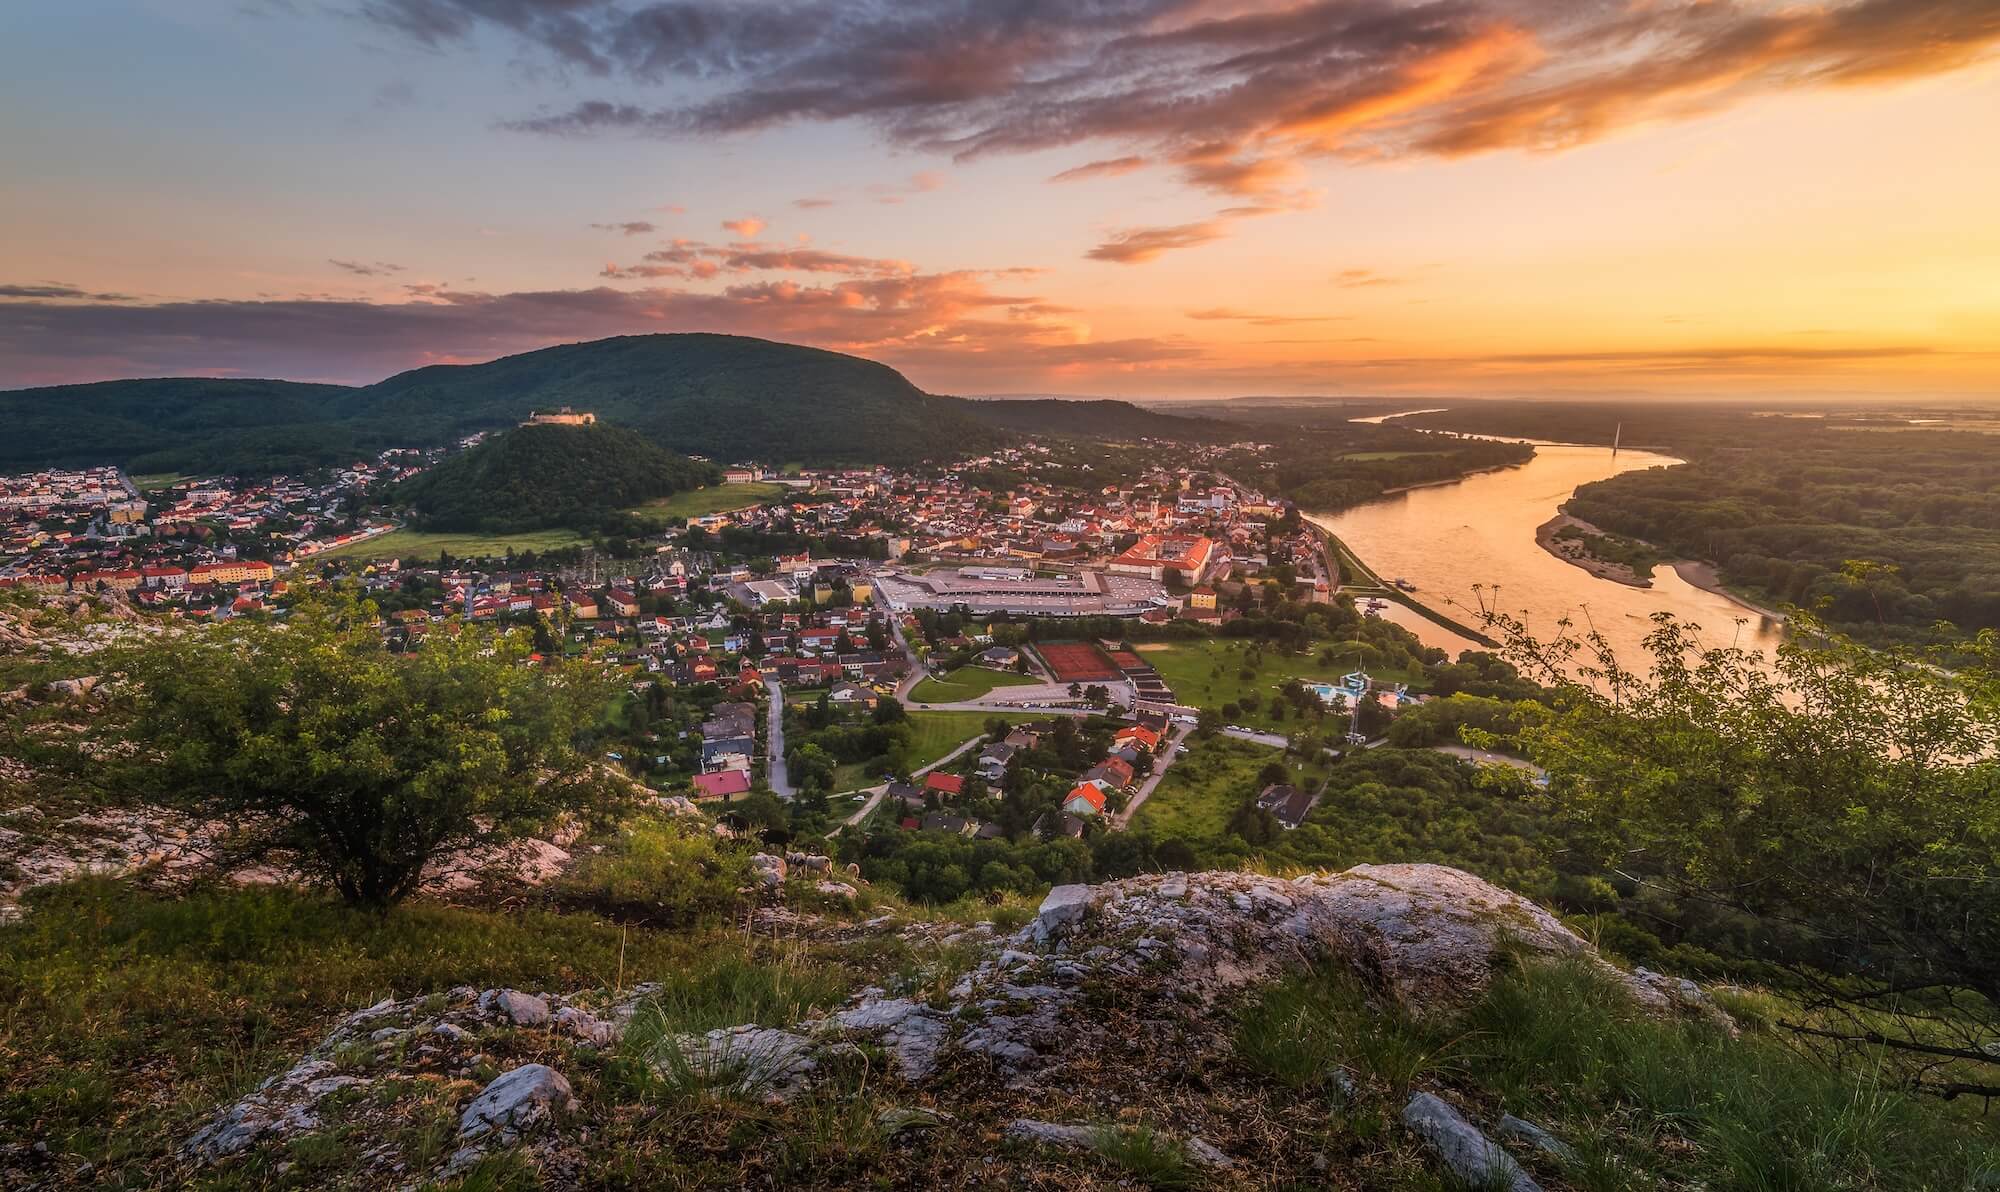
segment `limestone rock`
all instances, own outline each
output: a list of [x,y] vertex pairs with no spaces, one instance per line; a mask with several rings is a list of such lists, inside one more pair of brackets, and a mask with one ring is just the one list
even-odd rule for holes
[[1092,887],[1080,884],[1055,886],[1040,905],[1034,927],[1036,941],[1043,943],[1049,942],[1083,921],[1092,905],[1094,896]]
[[554,1019],[555,1024],[594,1046],[601,1048],[610,1046],[615,1040],[619,1032],[616,1024],[609,1022],[576,1007],[566,1006],[555,1012]]
[[1097,1128],[1081,1125],[1065,1124],[1022,1118],[1011,1121],[1005,1131],[1006,1136],[1014,1139],[1073,1149],[1090,1149],[1094,1147],[1099,1136]]
[[1565,1163],[1575,1163],[1579,1157],[1574,1148],[1538,1126],[1506,1113],[1495,1126],[1494,1133],[1502,1139],[1519,1143],[1556,1158]]
[[907,998],[865,1000],[859,1005],[834,1015],[833,1024],[843,1030],[869,1035],[878,1040],[895,1062],[900,1076],[906,1081],[917,1082],[928,1078],[937,1066],[938,1054],[950,1035],[950,1024],[938,1013]]
[[336,1090],[363,1082],[356,1078],[337,1075],[335,1065],[324,1059],[307,1057],[282,1074],[268,1079],[259,1089],[218,1112],[214,1119],[183,1143],[184,1153],[209,1162],[238,1153],[268,1135],[284,1139],[319,1128],[318,1101]]
[[1469,1187],[1486,1188],[1503,1187],[1510,1192],[1541,1192],[1540,1186],[1524,1172],[1511,1156],[1463,1118],[1452,1106],[1432,1094],[1419,1092],[1411,1097],[1400,1114],[1402,1122],[1458,1180]]
[[510,1142],[559,1113],[573,1109],[576,1105],[569,1082],[559,1073],[544,1064],[530,1063],[504,1073],[489,1084],[462,1114],[459,1133],[463,1139],[478,1139],[494,1133],[503,1141]]
[[752,876],[759,885],[769,888],[774,888],[782,884],[787,875],[787,866],[784,858],[771,854],[759,853],[751,857],[748,863]]
[[1694,981],[1658,973],[1643,967],[1635,967],[1628,976],[1635,989],[1654,995],[1660,1002],[1682,1011],[1708,1018],[1733,1036],[1739,1032],[1735,1020],[1725,1011]]
[[550,1007],[544,999],[512,989],[497,989],[481,994],[478,1005],[482,1013],[495,1014],[519,1026],[543,1026],[552,1021]]
[[1212,1169],[1223,1169],[1233,1166],[1234,1161],[1217,1147],[1198,1136],[1192,1136],[1185,1141],[1185,1148],[1191,1160],[1202,1166]]
[[1459,1007],[1478,997],[1488,984],[1501,948],[1510,944],[1540,955],[1569,956],[1589,953],[1589,945],[1535,904],[1462,871],[1428,863],[1352,867],[1316,893],[1316,927],[1343,958],[1362,971],[1377,975],[1397,1001],[1416,1014]]
[[652,806],[674,817],[687,817],[704,818],[699,807],[688,796],[674,795],[672,796],[656,796],[648,800]]

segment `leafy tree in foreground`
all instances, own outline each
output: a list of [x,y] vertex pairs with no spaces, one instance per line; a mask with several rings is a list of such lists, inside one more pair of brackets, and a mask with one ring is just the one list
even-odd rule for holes
[[603,792],[605,779],[576,746],[580,734],[596,723],[613,691],[605,679],[578,664],[531,666],[529,635],[467,626],[431,633],[404,654],[384,647],[372,606],[338,594],[304,600],[282,623],[239,621],[161,637],[115,659],[123,678],[116,713],[103,727],[128,744],[112,764],[111,781],[134,795],[242,829],[257,854],[279,858],[334,888],[349,903],[386,909],[415,891],[427,863],[452,850],[511,839],[559,810],[587,805]]
[[1929,653],[1912,649],[1871,650],[1829,633],[1810,616],[1795,617],[1790,641],[1768,660],[1736,650],[1703,650],[1692,627],[1662,615],[1648,638],[1646,671],[1627,669],[1600,637],[1536,643],[1519,623],[1496,622],[1523,667],[1560,689],[1554,710],[1520,704],[1522,745],[1550,774],[1548,796],[1558,814],[1583,829],[1611,867],[1634,879],[1751,914],[1765,924],[1770,959],[1795,971],[1807,989],[1810,1017],[1786,1024],[1804,1036],[1845,1046],[1885,1045],[1916,1061],[1911,1080],[1941,1094],[2000,1095],[1989,1047],[2000,1030],[2000,637],[1983,635],[1971,665],[1950,673]]

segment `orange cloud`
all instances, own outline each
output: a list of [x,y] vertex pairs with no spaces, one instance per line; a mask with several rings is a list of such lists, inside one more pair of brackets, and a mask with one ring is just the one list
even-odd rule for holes
[[721,226],[726,230],[734,233],[745,240],[753,240],[763,228],[767,226],[766,222],[759,217],[747,216],[738,219],[724,221]]
[[1225,233],[1226,221],[1211,220],[1170,226],[1132,228],[1119,231],[1089,251],[1086,255],[1090,259],[1122,264],[1136,264],[1152,260],[1166,252],[1206,244],[1222,238]]
[[1130,155],[1117,158],[1093,161],[1064,170],[1050,177],[1050,182],[1070,182],[1102,177],[1114,177],[1137,171],[1150,164],[1149,159],[1138,155]]

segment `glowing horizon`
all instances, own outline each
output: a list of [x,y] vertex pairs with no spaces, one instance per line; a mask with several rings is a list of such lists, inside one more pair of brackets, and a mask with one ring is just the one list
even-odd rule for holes
[[9,168],[0,182],[0,388],[153,375],[263,376],[365,383],[422,363],[465,362],[612,334],[695,330],[757,335],[878,358],[932,392],[1184,397],[1328,394],[1978,397],[2000,394],[2000,151],[1982,131],[2000,120],[2000,11],[1988,0],[1449,0],[1082,0],[806,4],[777,0],[335,0],[122,0],[86,7],[31,0],[0,13],[0,90]]

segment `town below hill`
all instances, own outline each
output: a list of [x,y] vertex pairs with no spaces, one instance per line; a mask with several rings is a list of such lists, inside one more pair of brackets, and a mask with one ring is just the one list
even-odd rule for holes
[[1168,1187],[1409,1186],[1966,1188],[1996,1167],[1989,1122],[1994,883],[1988,882],[1995,659],[1977,654],[1950,673],[1890,640],[1868,650],[1813,622],[1775,673],[1701,651],[1664,625],[1650,660],[1606,690],[1549,663],[1560,649],[1493,622],[1498,648],[1448,656],[1382,616],[1301,508],[1531,459],[1531,448],[1342,422],[1287,436],[1255,422],[1212,440],[1137,406],[1088,412],[1089,432],[998,435],[925,462],[845,464],[674,455],[606,410],[562,399],[518,411],[507,425],[276,476],[53,467],[0,481],[0,1050],[0,1184],[591,1186],[908,1186],[938,1179]]

